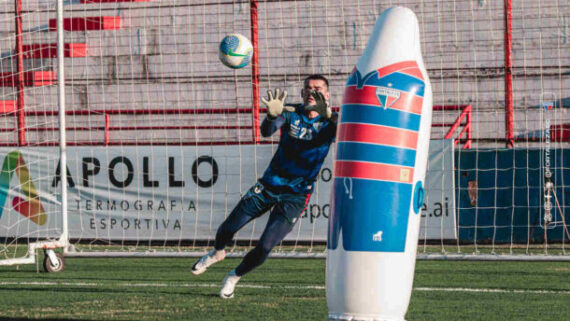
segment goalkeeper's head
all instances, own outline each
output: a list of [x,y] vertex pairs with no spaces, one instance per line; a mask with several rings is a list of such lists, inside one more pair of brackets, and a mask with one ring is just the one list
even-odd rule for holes
[[[315,105],[316,103],[315,98],[311,95],[311,91],[316,91],[322,93],[327,102],[330,98],[329,87],[329,83],[326,77],[322,75],[318,74],[314,74],[307,77],[304,81],[304,86],[301,92],[303,102],[305,106],[310,105]],[[314,111],[307,111],[307,116],[310,118],[314,118],[318,116],[318,112]]]

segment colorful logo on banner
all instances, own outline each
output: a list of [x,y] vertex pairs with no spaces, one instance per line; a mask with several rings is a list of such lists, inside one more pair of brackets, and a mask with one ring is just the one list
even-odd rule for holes
[[21,153],[18,151],[12,151],[5,157],[0,174],[0,219],[4,211],[6,201],[10,188],[10,183],[14,175],[18,177],[22,194],[25,198],[17,196],[12,199],[12,207],[19,213],[33,222],[38,225],[44,225],[47,220],[46,214],[37,192],[35,185],[31,179],[29,171]]
[[546,111],[550,111],[553,107],[554,106],[554,102],[545,102],[547,103],[543,103],[543,107]]

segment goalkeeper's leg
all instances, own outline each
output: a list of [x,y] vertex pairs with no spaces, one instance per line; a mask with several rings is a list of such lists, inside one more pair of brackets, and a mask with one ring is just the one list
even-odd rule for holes
[[220,297],[224,299],[234,298],[234,290],[238,282],[242,276],[263,263],[271,251],[273,247],[279,243],[291,230],[293,225],[281,216],[272,211],[268,222],[261,238],[255,248],[249,251],[237,268],[229,272],[222,282],[222,288],[220,292]]
[[292,229],[294,225],[283,216],[275,212],[277,211],[272,211],[264,231],[260,239],[255,248],[248,252],[240,264],[236,269],[236,273],[238,276],[242,276],[264,263],[264,262],[274,247],[279,244]]
[[264,231],[256,247],[249,252],[247,254],[237,268],[229,273],[224,280],[220,295],[223,298],[232,298],[235,287],[241,277],[262,264],[266,259],[273,248],[282,241],[285,237],[293,228],[298,218],[306,206],[310,195],[287,194],[279,196],[283,201],[275,205],[272,210],[268,221]]
[[264,193],[260,192],[259,183],[252,187],[248,192],[240,201],[221,225],[218,229],[214,245],[214,249],[194,263],[190,271],[196,275],[204,273],[210,266],[224,259],[226,254],[224,248],[233,238],[236,232],[253,219],[259,216],[269,209],[274,202],[273,198],[268,198]]

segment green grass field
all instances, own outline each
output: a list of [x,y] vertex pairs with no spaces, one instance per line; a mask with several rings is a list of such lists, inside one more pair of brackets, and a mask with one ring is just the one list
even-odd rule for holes
[[[316,259],[268,259],[263,266],[244,277],[236,290],[236,297],[232,300],[223,300],[218,297],[221,281],[227,272],[239,263],[239,259],[228,259],[210,268],[208,272],[199,276],[190,275],[189,268],[195,259],[171,258],[111,258],[98,259],[68,258],[66,271],[59,273],[38,273],[39,266],[0,267],[0,320],[277,320],[326,320],[327,310],[325,291],[325,261]],[[483,320],[487,321],[530,320],[570,320],[570,263],[528,262],[453,262],[419,261],[417,265],[413,292],[406,320]]]

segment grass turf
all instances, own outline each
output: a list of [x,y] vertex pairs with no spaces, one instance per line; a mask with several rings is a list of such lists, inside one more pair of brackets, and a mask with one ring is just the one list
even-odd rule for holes
[[[189,268],[195,259],[169,258],[105,258],[95,259],[71,258],[66,260],[67,270],[61,273],[38,273],[38,266],[0,267],[0,320],[37,320],[41,319],[74,320],[326,320],[327,310],[324,286],[325,278],[325,261],[316,259],[297,260],[268,259],[263,266],[244,277],[237,287],[235,300],[222,300],[218,298],[220,283],[226,273],[239,263],[239,259],[228,259],[210,268],[208,272],[199,276],[190,275]],[[523,320],[566,320],[570,314],[570,263],[558,262],[463,262],[418,261],[416,268],[414,289],[406,319],[410,321],[429,320],[484,320],[488,321]],[[483,289],[487,292],[475,292],[465,289]]]

